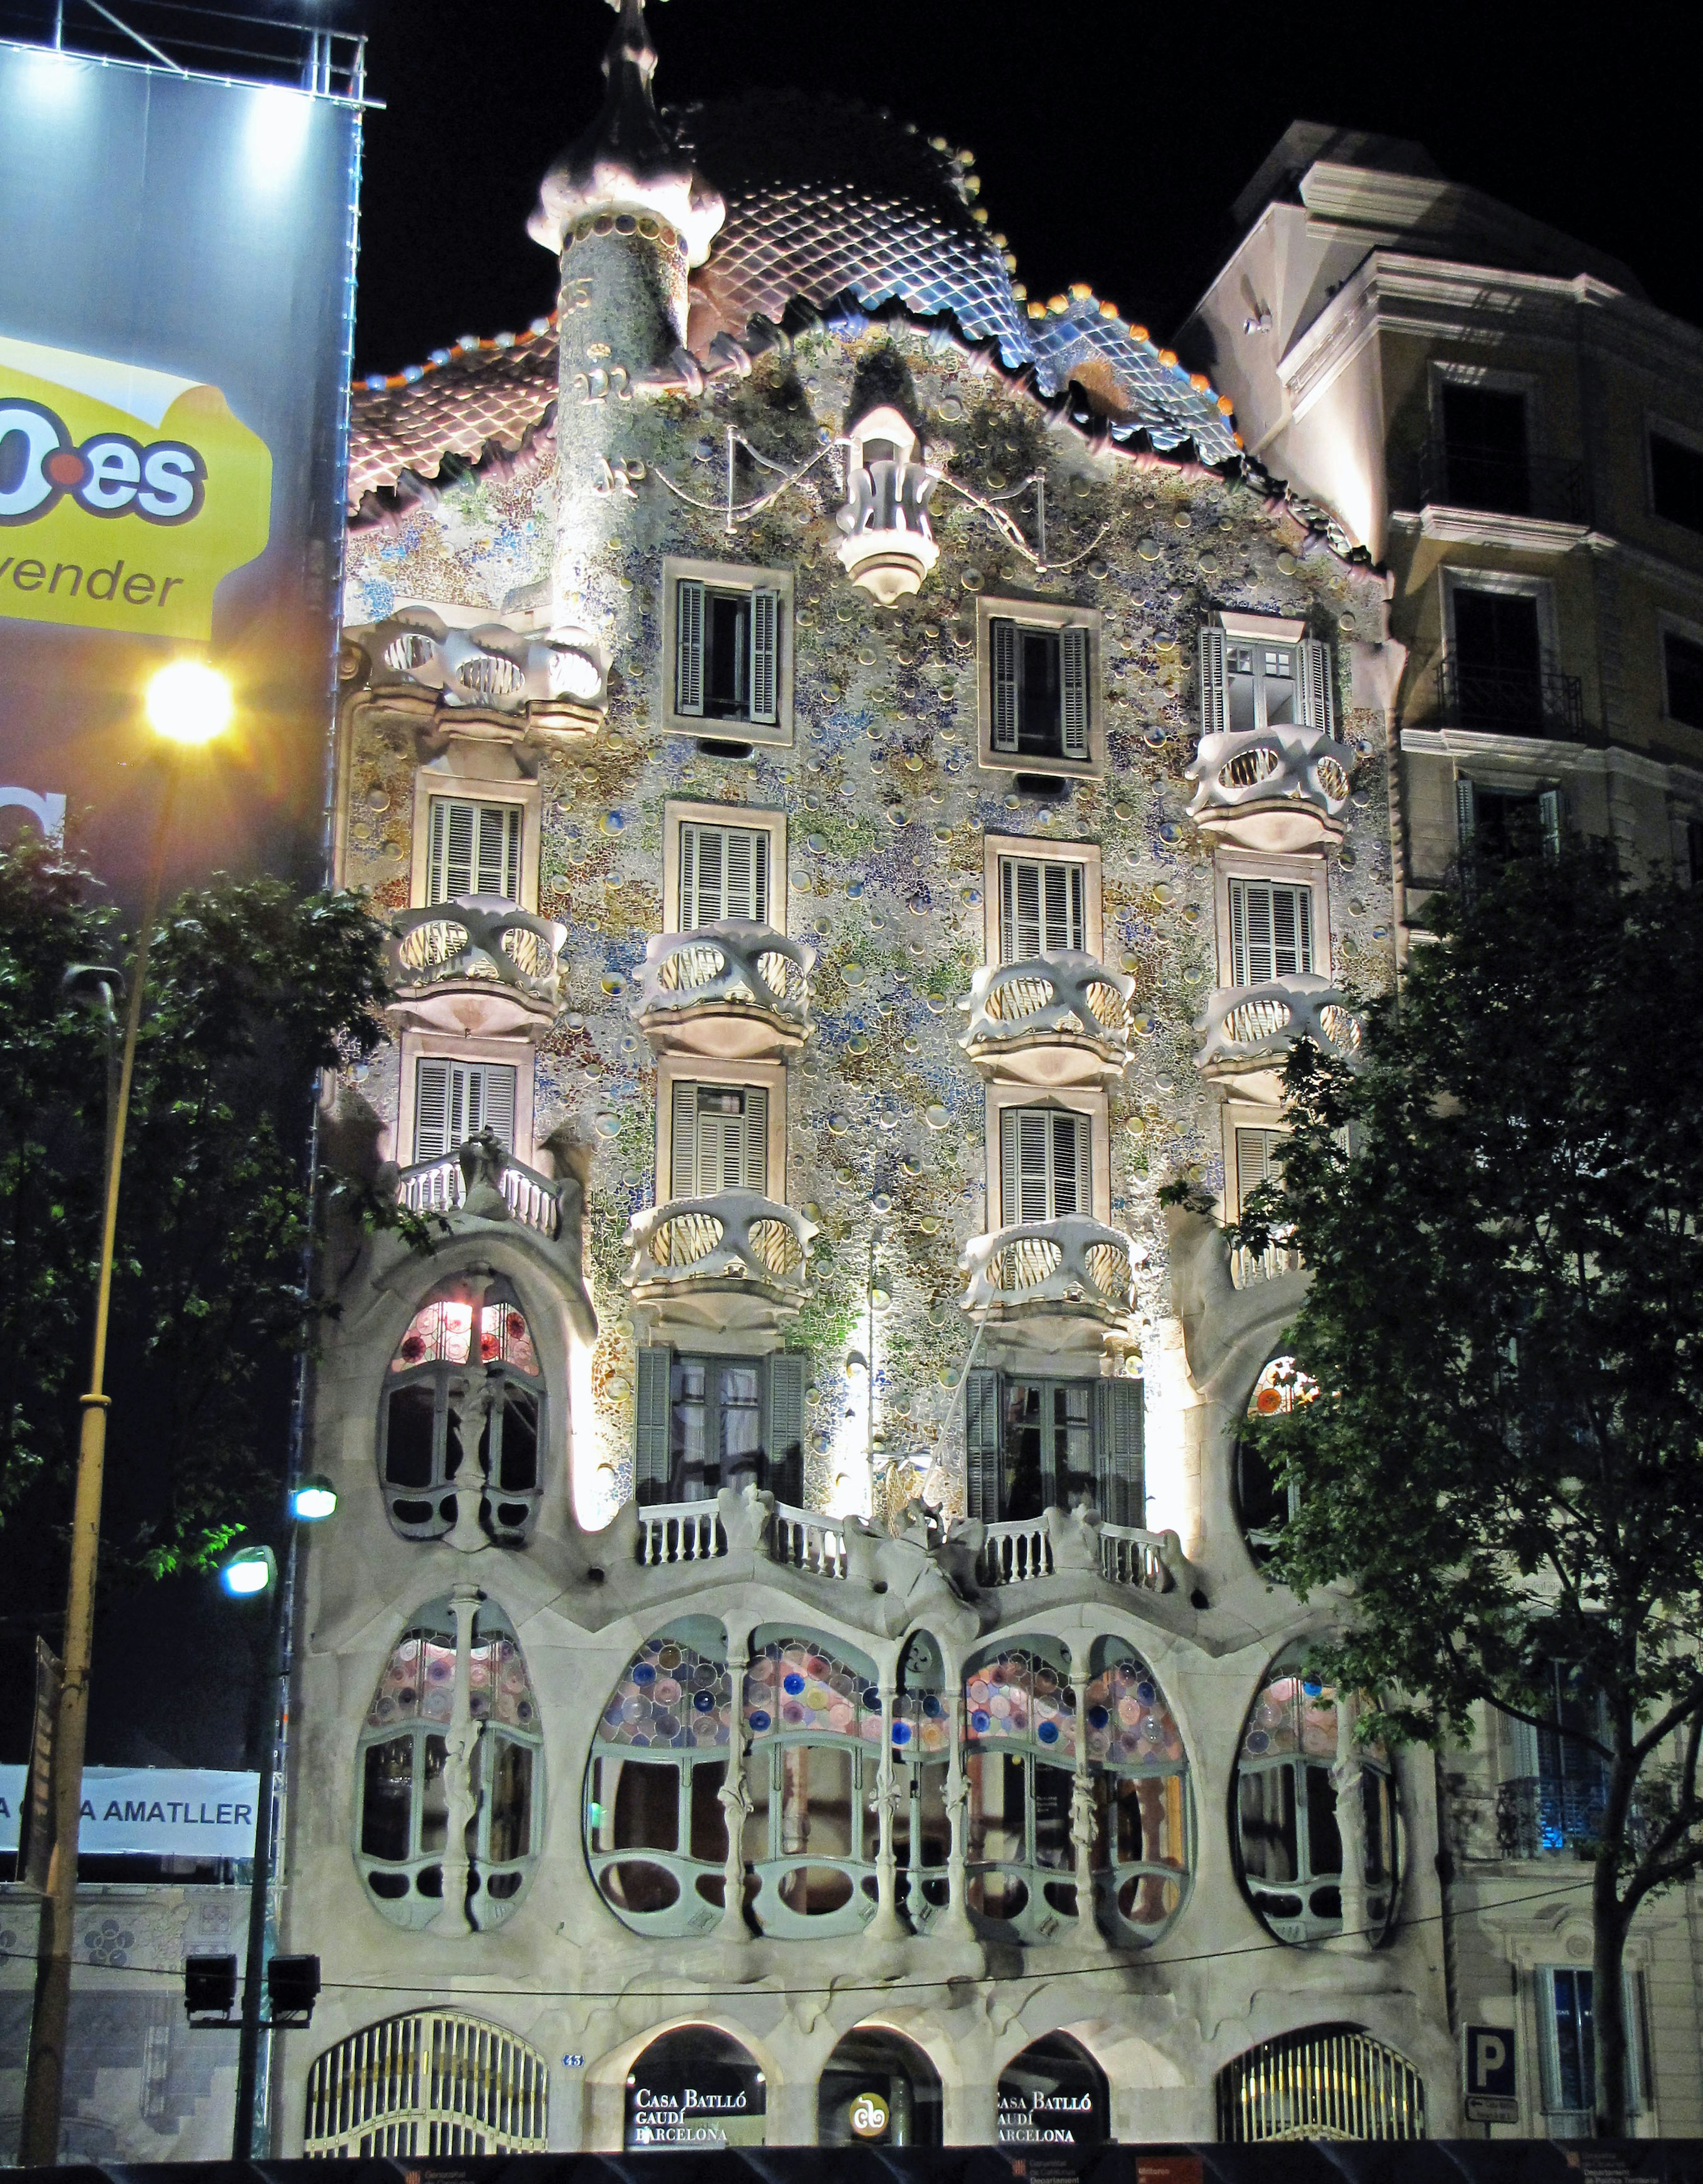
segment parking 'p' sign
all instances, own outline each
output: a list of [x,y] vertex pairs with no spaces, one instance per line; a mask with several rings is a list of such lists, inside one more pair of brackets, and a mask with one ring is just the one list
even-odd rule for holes
[[1465,2114],[1470,2122],[1518,2124],[1520,2118],[1516,2080],[1516,2035],[1512,2027],[1472,2025],[1464,2025]]

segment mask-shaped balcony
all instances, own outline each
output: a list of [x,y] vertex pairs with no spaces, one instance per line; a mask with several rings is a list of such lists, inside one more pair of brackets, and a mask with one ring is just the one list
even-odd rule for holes
[[1124,1329],[1133,1311],[1136,1255],[1128,1236],[1086,1216],[1075,1215],[1017,1223],[969,1240],[959,1257],[960,1268],[969,1278],[959,1306],[987,1325],[1020,1325],[1029,1335],[1039,1337],[1043,1322],[1060,1344],[1075,1348],[1099,1346],[1107,1334]]
[[1225,842],[1268,854],[1287,854],[1342,838],[1354,754],[1321,729],[1296,724],[1226,731],[1203,735],[1186,776],[1198,784],[1187,813],[1203,831]]
[[707,925],[689,933],[652,936],[634,978],[639,992],[630,1011],[657,1053],[737,1060],[775,1056],[800,1048],[811,1034],[809,976],[816,958],[812,947],[755,922],[729,921]]
[[575,630],[545,637],[492,619],[470,627],[452,624],[427,607],[411,607],[365,634],[372,694],[389,703],[431,711],[444,726],[483,722],[488,729],[505,725],[516,736],[533,728],[582,737],[596,732],[607,706],[606,665],[597,642]]
[[1358,1053],[1361,1035],[1360,1022],[1330,979],[1318,973],[1292,973],[1253,987],[1219,989],[1213,993],[1193,1028],[1203,1037],[1196,1063],[1209,1078],[1234,1078],[1248,1096],[1274,1103],[1281,1100],[1283,1062],[1298,1037],[1309,1037],[1324,1052],[1350,1060]]
[[402,912],[394,921],[388,956],[393,987],[391,1012],[403,1028],[430,1028],[480,1036],[539,1035],[552,1022],[558,1002],[559,953],[567,936],[564,925],[524,912],[509,900],[492,895],[463,895],[448,902]]
[[672,1328],[754,1330],[778,1328],[797,1313],[807,1297],[807,1256],[818,1227],[790,1206],[748,1190],[731,1190],[707,1196],[671,1201],[635,1216],[623,1244],[632,1255],[623,1280],[635,1306]]
[[1007,965],[985,966],[976,972],[969,997],[958,1004],[970,1018],[958,1042],[982,1073],[1041,1087],[1110,1083],[1120,1077],[1129,1062],[1134,980],[1083,952],[1071,950]]

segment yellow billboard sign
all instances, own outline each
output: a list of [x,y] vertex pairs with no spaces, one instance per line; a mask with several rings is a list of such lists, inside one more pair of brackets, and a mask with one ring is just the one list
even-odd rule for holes
[[265,549],[270,530],[271,459],[266,445],[234,415],[219,388],[159,371],[0,336],[0,617],[202,641],[211,638],[214,596],[220,581]]

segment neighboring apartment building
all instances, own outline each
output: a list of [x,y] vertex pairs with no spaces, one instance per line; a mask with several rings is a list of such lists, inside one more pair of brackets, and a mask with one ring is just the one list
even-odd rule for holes
[[[1493,1993],[1446,1875],[1430,1756],[1361,1750],[1299,1659],[1321,1619],[1262,1578],[1257,1480],[1237,1481],[1241,1421],[1293,1396],[1281,1339],[1305,1278],[1284,1254],[1232,1263],[1212,1224],[1160,1212],[1159,1184],[1192,1167],[1231,1205],[1281,1156],[1278,1069],[1298,1029],[1350,1049],[1359,1033],[1336,982],[1387,985],[1398,960],[1388,788],[1403,673],[1388,582],[1321,511],[1241,459],[1226,398],[1087,290],[1029,304],[963,154],[867,109],[768,93],[658,121],[641,8],[625,0],[602,120],[547,176],[532,232],[561,260],[560,315],[356,391],[336,814],[338,872],[396,921],[394,1042],[334,1087],[327,1141],[412,1217],[399,1231],[341,1228],[327,1260],[340,1310],[314,1390],[311,1452],[341,1505],[305,1549],[282,1946],[321,1955],[327,1982],[311,2031],[279,2039],[278,2150],[343,2153],[726,2142],[1006,2142],[1455,2132],[1460,1996]],[[1697,2071],[1653,2040],[1647,2127],[1698,2128]]]

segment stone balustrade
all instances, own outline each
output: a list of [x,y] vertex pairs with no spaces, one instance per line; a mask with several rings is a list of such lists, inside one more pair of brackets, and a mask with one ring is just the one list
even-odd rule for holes
[[447,1217],[463,1211],[488,1218],[509,1218],[553,1241],[561,1227],[561,1184],[538,1173],[489,1139],[475,1139],[440,1158],[401,1169],[397,1182],[398,1201],[411,1213]]

